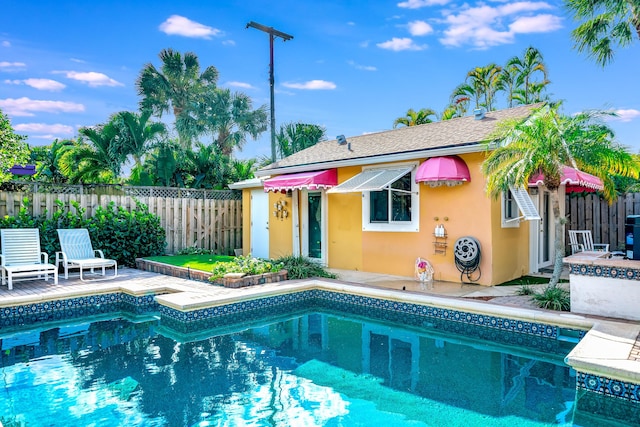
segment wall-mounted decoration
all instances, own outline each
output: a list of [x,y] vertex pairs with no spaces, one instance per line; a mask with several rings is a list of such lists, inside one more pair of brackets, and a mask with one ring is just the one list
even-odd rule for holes
[[275,203],[274,204],[274,209],[273,213],[274,217],[278,219],[283,220],[288,217],[287,202],[286,200],[280,200]]

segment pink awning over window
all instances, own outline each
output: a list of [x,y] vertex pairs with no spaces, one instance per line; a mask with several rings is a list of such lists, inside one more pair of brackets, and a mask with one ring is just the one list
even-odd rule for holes
[[453,156],[447,156],[433,157],[428,159],[420,165],[416,173],[416,182],[424,182],[432,186],[445,185],[456,185],[470,181],[470,175],[468,167],[464,161],[459,156]]
[[[578,186],[595,190],[602,190],[604,186],[600,178],[590,174],[568,166],[563,166],[561,176],[561,185],[574,186]],[[544,179],[544,175],[539,173],[531,177],[529,181],[529,186],[537,186],[543,184]]]
[[265,192],[272,191],[276,192],[281,191],[304,189],[310,190],[327,189],[337,185],[337,172],[335,168],[327,170],[289,174],[283,175],[268,179],[264,181],[264,188]]

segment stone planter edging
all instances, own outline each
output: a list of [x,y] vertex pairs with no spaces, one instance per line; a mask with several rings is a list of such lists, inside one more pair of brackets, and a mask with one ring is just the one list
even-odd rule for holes
[[231,288],[237,288],[282,281],[287,280],[287,271],[283,270],[273,273],[267,273],[259,275],[247,276],[239,278],[222,278],[212,282],[209,280],[213,273],[205,272],[198,270],[170,265],[140,258],[136,258],[136,268],[145,271],[153,272],[180,278],[205,282],[214,285],[219,285]]

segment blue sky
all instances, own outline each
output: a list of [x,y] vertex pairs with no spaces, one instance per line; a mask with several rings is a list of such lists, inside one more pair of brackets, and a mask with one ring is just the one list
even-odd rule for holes
[[[275,77],[276,125],[297,120],[324,126],[330,139],[338,135],[353,136],[392,128],[393,121],[409,109],[432,108],[440,113],[448,103],[450,94],[472,68],[493,63],[504,65],[512,56],[521,56],[529,45],[540,50],[548,67],[552,100],[564,100],[564,112],[570,114],[587,109],[617,110],[621,117],[610,122],[620,142],[637,153],[640,149],[640,45],[618,51],[614,64],[603,69],[575,50],[569,34],[575,25],[559,1],[487,1],[427,0],[385,1],[284,1],[195,1],[191,0],[83,1],[2,0],[0,18],[0,109],[9,116],[16,131],[27,136],[31,145],[49,145],[54,138],[74,138],[79,128],[106,122],[111,114],[124,110],[137,111],[138,103],[135,82],[144,65],[151,62],[159,67],[158,53],[165,47],[198,55],[202,69],[213,64],[220,73],[219,85],[251,95],[255,106],[269,105],[269,35],[245,25],[251,20],[294,36],[290,41],[275,40]],[[270,136],[268,131],[257,141],[248,141],[238,158],[270,156]],[[498,108],[507,107],[501,95]]]

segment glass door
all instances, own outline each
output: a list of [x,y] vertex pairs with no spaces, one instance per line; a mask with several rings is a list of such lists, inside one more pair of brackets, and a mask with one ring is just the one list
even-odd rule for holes
[[325,265],[326,255],[326,224],[326,202],[324,193],[319,191],[314,192],[302,191],[302,209],[301,213],[302,223],[302,254],[309,258],[317,260],[321,263]]

